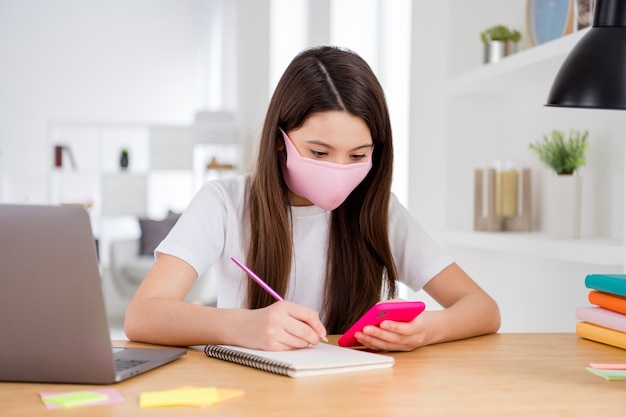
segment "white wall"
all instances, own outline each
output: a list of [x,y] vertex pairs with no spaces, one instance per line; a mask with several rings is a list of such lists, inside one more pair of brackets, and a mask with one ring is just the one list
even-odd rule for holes
[[444,228],[445,220],[445,191],[444,187],[446,164],[445,158],[444,113],[444,101],[441,92],[445,87],[448,71],[448,60],[449,6],[447,1],[415,1],[412,11],[413,27],[411,46],[411,73],[409,163],[409,209],[428,231]]
[[13,202],[45,202],[47,198],[47,173],[52,163],[52,154],[47,138],[48,123],[52,121],[125,121],[188,124],[199,105],[198,53],[203,43],[201,18],[203,2],[198,0],[107,0],[86,2],[74,0],[0,0],[0,147],[0,173],[4,175],[3,200]]
[[237,100],[235,106],[238,116],[238,125],[241,130],[242,140],[244,144],[244,169],[251,168],[254,162],[256,149],[269,100],[269,56],[270,46],[269,23],[270,18],[269,7],[269,0],[238,0],[238,7],[229,1],[224,0],[233,10],[237,24],[232,33],[234,40],[231,44],[234,50],[229,52],[235,55],[236,69],[236,94]]

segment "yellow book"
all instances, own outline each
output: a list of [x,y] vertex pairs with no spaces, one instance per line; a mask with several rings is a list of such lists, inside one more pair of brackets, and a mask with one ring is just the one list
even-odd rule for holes
[[626,350],[626,333],[587,322],[581,321],[576,324],[576,334],[581,337],[587,339],[606,344],[621,348]]

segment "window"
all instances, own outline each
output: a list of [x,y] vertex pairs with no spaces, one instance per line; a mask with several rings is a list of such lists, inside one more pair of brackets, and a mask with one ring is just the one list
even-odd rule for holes
[[[408,169],[410,77],[411,29],[411,10],[412,4],[410,0],[330,0],[328,15],[329,23],[328,43],[349,48],[364,58],[371,66],[384,88],[389,108],[394,136],[395,157],[393,190],[403,204],[408,205]],[[271,0],[270,67],[270,96],[288,63],[299,51],[310,45],[311,16],[310,9],[314,0]]]

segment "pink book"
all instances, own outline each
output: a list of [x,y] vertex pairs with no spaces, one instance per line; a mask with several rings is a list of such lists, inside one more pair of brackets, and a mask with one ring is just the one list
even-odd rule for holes
[[581,307],[576,308],[576,318],[581,321],[584,321],[605,327],[623,332],[626,332],[626,314],[618,313],[601,307],[593,306]]

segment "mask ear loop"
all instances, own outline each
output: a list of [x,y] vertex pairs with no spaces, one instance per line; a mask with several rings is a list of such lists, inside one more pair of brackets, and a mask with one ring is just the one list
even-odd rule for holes
[[281,138],[283,141],[283,145],[286,149],[286,144],[284,143],[288,140],[292,141],[291,140],[289,136],[287,134],[283,129],[279,127],[279,130],[281,134]]
[[[279,153],[279,158],[283,158],[286,163],[287,157],[287,146],[285,142],[285,137],[289,138],[285,131],[279,127],[279,130],[282,134],[283,145],[283,149],[278,151]],[[291,210],[287,210],[288,216],[288,221],[290,226],[292,253],[295,253],[295,250],[293,234],[293,214]],[[287,205],[289,205],[289,189],[284,178],[284,174],[282,168],[282,163],[280,170],[282,181],[287,192]],[[291,260],[294,265],[297,270],[297,265],[294,259]]]
[[287,158],[287,146],[285,137],[289,138],[288,137],[288,136],[283,129],[279,127],[279,131],[281,134],[280,138],[282,139],[282,149],[280,149],[280,143],[277,144],[277,150],[279,157],[279,158],[283,158],[286,162]]

